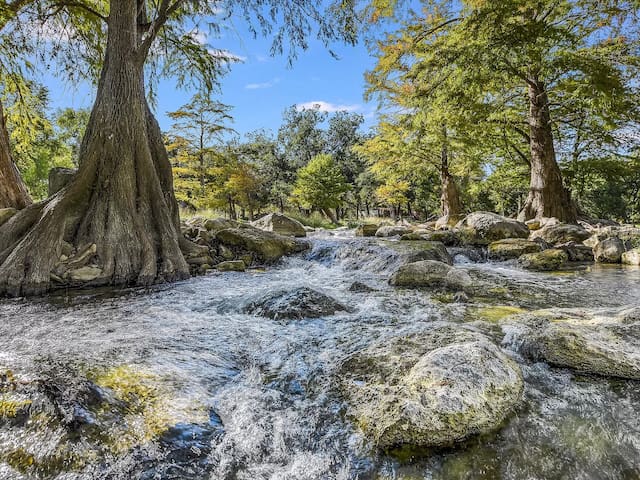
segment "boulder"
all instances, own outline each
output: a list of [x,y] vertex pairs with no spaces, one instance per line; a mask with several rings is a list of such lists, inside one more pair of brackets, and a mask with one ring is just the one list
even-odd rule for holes
[[411,232],[412,231],[411,227],[406,226],[402,225],[396,225],[392,226],[383,226],[378,228],[376,232],[376,237],[385,237],[400,236]]
[[433,232],[430,230],[421,229],[417,229],[413,231],[402,235],[401,238],[402,241],[418,241],[425,240],[428,235]]
[[455,268],[442,262],[431,260],[425,260],[417,262],[403,265],[390,277],[389,283],[394,286],[403,287],[430,287],[443,288],[447,290],[462,290],[469,289],[472,284],[472,279],[466,271]]
[[549,244],[552,245],[564,244],[570,242],[576,242],[580,243],[589,238],[591,235],[584,227],[577,225],[560,223],[558,224],[548,224],[538,230],[532,232],[530,236],[530,240],[534,240],[540,238]]
[[441,217],[436,221],[435,225],[435,229],[440,230],[445,230],[455,226],[457,224],[464,218],[464,214],[460,215],[446,215]]
[[302,237],[306,237],[306,231],[303,225],[298,221],[280,213],[271,213],[251,223],[254,226],[262,230],[276,233],[285,236]]
[[510,238],[491,243],[488,248],[488,258],[495,260],[506,260],[515,259],[525,254],[541,252],[542,248],[539,243],[530,241],[523,239]]
[[612,237],[599,241],[593,249],[594,256],[596,261],[602,263],[621,263],[622,255],[626,250],[624,242],[620,238]]
[[233,220],[229,220],[222,218],[215,218],[213,219],[203,219],[201,223],[202,227],[206,229],[206,230],[215,234],[222,230],[242,227],[239,222]]
[[14,208],[2,208],[4,209],[0,209],[0,226],[1,226],[5,223],[17,213],[17,210]]
[[53,195],[68,185],[74,177],[78,170],[69,168],[59,167],[54,167],[49,171],[48,180],[48,197]]
[[360,237],[374,237],[378,229],[378,225],[369,223],[359,224],[355,231],[355,236]]
[[307,287],[302,287],[292,290],[284,290],[271,293],[260,299],[251,303],[244,308],[244,312],[266,317],[273,319],[293,319],[316,318],[333,315],[337,312],[347,312],[351,309],[329,296]]
[[640,307],[609,310],[555,309],[538,311],[528,314],[514,316],[503,323],[504,337],[503,344],[509,346],[524,356],[535,361],[543,361],[553,366],[569,368],[584,373],[640,380]]
[[640,248],[635,248],[623,253],[621,259],[622,263],[628,265],[640,265]]
[[573,242],[567,242],[569,243],[560,244],[555,247],[564,251],[568,254],[569,261],[574,262],[594,262],[594,256],[592,248],[589,247],[581,243]]
[[433,260],[445,263],[449,265],[453,265],[453,260],[446,248],[441,242],[421,241],[416,241],[411,243],[406,250],[401,248],[403,263],[412,263],[425,260]]
[[307,250],[310,246],[307,242],[283,236],[248,226],[243,226],[240,228],[230,228],[218,231],[216,235],[217,240],[222,244],[231,248],[238,248],[250,252],[255,253],[258,258],[267,263],[272,263],[287,255],[301,252]]
[[368,285],[361,282],[356,281],[351,284],[349,288],[350,293],[351,292],[358,293],[368,293],[376,291],[377,290],[373,288]]
[[230,261],[225,261],[220,263],[215,266],[218,271],[225,272],[233,271],[236,272],[244,272],[246,269],[246,265],[244,261],[240,260],[234,260]]
[[456,231],[452,230],[440,230],[423,235],[424,240],[442,242],[446,246],[458,246],[461,242],[460,237]]
[[495,241],[510,238],[527,238],[530,232],[527,226],[523,223],[519,221],[488,212],[475,212],[466,217],[456,225],[456,229],[459,230],[462,237],[463,243],[478,245],[487,245]]
[[520,403],[523,395],[523,381],[520,368],[484,335],[466,328],[447,324],[437,324],[423,333],[383,340],[347,359],[340,369],[341,381],[340,386],[348,400],[350,415],[374,444],[383,449],[400,446],[448,447],[475,435],[496,431]]
[[557,270],[562,266],[569,261],[569,256],[564,250],[558,249],[549,249],[541,252],[522,255],[518,260],[521,267],[529,270],[544,271],[550,271]]

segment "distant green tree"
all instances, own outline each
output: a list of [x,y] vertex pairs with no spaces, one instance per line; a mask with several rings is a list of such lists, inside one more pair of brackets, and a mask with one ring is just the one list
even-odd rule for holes
[[292,192],[293,201],[306,208],[319,210],[329,217],[334,223],[338,220],[337,215],[332,212],[343,204],[345,195],[349,190],[349,186],[343,174],[331,155],[321,154],[316,156],[305,166],[298,171],[297,179]]

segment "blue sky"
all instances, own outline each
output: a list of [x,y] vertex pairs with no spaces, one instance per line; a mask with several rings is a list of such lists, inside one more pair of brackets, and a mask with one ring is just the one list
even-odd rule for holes
[[[233,106],[234,128],[241,134],[261,128],[268,128],[275,132],[280,125],[283,111],[291,105],[306,105],[319,102],[326,111],[344,109],[365,115],[365,129],[375,124],[375,104],[365,104],[363,99],[364,85],[364,72],[373,66],[375,60],[370,57],[364,44],[353,46],[334,44],[331,49],[340,56],[336,61],[322,43],[315,40],[311,41],[308,50],[298,52],[298,57],[290,68],[286,55],[273,57],[269,55],[271,41],[264,38],[253,39],[248,32],[229,29],[221,34],[222,38],[206,40],[211,47],[229,51],[243,59],[242,63],[234,64],[231,71],[222,81],[222,92],[215,97],[221,102]],[[52,108],[73,107],[90,107],[93,101],[94,92],[89,85],[71,86],[60,81],[50,74],[45,74],[41,80],[50,88]],[[167,80],[159,84],[156,114],[163,130],[170,129],[171,123],[165,112],[175,110],[189,101],[193,92],[177,89],[174,82]]]

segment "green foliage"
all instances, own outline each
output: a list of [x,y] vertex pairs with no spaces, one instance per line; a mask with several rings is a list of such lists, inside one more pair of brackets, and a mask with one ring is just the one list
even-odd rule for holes
[[340,207],[344,201],[344,195],[348,192],[349,187],[343,174],[331,155],[321,154],[316,156],[305,166],[298,170],[297,178],[292,193],[292,201],[304,208],[320,210],[324,212]]

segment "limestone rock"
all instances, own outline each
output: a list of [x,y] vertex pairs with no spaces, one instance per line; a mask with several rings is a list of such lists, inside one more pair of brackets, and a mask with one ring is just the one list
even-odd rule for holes
[[530,240],[534,240],[540,238],[552,245],[564,244],[568,242],[575,242],[580,243],[589,238],[592,235],[585,229],[579,225],[559,223],[560,224],[548,224],[543,227],[542,228],[531,233]]
[[536,361],[544,361],[554,366],[570,368],[583,373],[640,380],[640,307],[608,310],[558,309],[540,311],[513,317],[503,324],[503,329],[506,333],[503,344],[508,345],[523,355]]
[[479,245],[487,245],[495,241],[510,238],[527,238],[529,235],[529,229],[525,224],[519,221],[488,212],[475,212],[466,217],[456,225],[456,230],[459,230],[463,238],[464,243]]
[[240,228],[232,228],[221,230],[216,233],[217,240],[222,244],[228,247],[235,248],[239,248],[256,254],[259,259],[267,263],[272,263],[278,260],[285,255],[299,253],[308,249],[310,245],[306,242],[257,229],[249,226],[244,226]]
[[280,213],[271,213],[253,222],[252,225],[260,229],[286,236],[301,237],[306,237],[306,231],[303,225],[298,221]]
[[405,234],[409,233],[413,230],[410,227],[402,225],[397,225],[393,226],[383,226],[378,228],[375,235],[378,237],[384,237],[401,236]]
[[488,258],[495,260],[506,260],[515,259],[525,254],[541,252],[543,247],[538,243],[522,239],[509,238],[491,243],[488,248]]
[[596,261],[602,263],[621,263],[622,255],[626,250],[624,242],[620,238],[612,237],[602,240],[601,242],[597,243],[593,250],[594,256]]
[[564,250],[556,249],[549,249],[541,252],[526,254],[519,257],[518,262],[522,267],[529,270],[544,271],[551,271],[559,269],[562,266],[569,261],[569,256]]
[[360,237],[374,237],[378,229],[378,225],[369,223],[359,224],[355,231],[355,236]]
[[392,276],[389,281],[390,285],[401,287],[437,287],[449,290],[462,290],[470,288],[472,284],[472,279],[466,271],[455,268],[442,262],[430,260],[426,260],[413,263],[406,264],[400,267]]
[[220,263],[216,265],[217,271],[227,272],[231,271],[238,272],[245,272],[246,268],[245,262],[241,260],[237,260],[233,261],[225,261]]
[[622,254],[621,260],[623,264],[630,265],[640,265],[640,248],[635,248]]
[[270,293],[264,297],[247,305],[244,309],[245,313],[250,313],[274,319],[293,319],[316,318],[332,315],[341,311],[351,311],[348,307],[325,294],[307,287],[303,287],[292,290]]
[[370,439],[380,448],[400,446],[444,447],[453,445],[472,436],[496,430],[521,402],[523,393],[523,380],[519,366],[505,355],[501,350],[480,333],[452,325],[441,324],[424,333],[381,341],[345,361],[341,369],[341,387],[348,399],[350,407],[349,413]]

